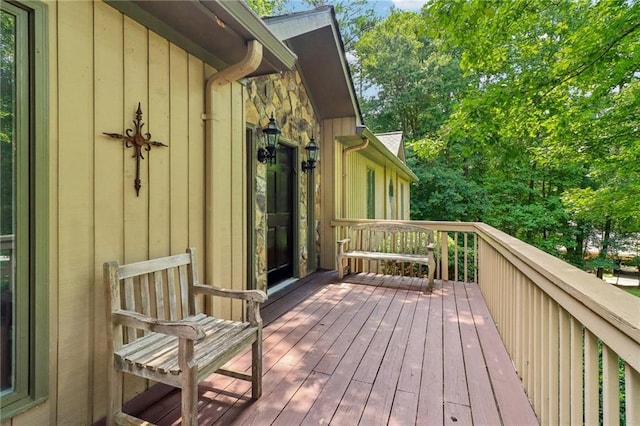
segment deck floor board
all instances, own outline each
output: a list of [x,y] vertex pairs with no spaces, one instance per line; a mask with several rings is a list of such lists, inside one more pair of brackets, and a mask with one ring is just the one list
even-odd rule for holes
[[[476,284],[437,282],[433,292],[427,292],[425,280],[362,273],[350,275],[338,282],[334,271],[321,271],[272,296],[262,311],[264,320],[263,397],[257,401],[250,400],[250,383],[214,374],[199,386],[199,425],[266,425],[333,424],[337,425],[482,424],[538,424]],[[180,424],[180,390],[174,390],[152,405],[132,414],[162,426]],[[246,352],[231,361],[230,367],[245,371],[250,369],[250,353]]]

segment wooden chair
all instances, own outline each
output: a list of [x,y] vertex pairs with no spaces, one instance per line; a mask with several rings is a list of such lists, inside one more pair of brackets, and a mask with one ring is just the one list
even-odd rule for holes
[[[106,424],[142,424],[141,420],[122,412],[123,386],[123,374],[127,373],[182,388],[182,425],[197,425],[198,382],[215,372],[252,382],[252,399],[259,399],[262,391],[262,321],[260,315],[260,304],[266,300],[266,293],[257,290],[235,291],[199,284],[195,249],[189,248],[187,253],[125,265],[110,262],[104,263],[104,276],[106,292],[106,316],[108,349],[111,356],[108,373],[109,403]],[[195,297],[199,294],[240,299],[246,302],[247,321],[231,321],[195,312]],[[220,368],[250,344],[252,348],[252,368],[250,374]]]

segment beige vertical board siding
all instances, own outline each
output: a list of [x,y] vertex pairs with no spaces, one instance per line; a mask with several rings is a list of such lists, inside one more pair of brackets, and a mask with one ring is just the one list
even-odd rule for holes
[[371,163],[372,166],[374,166],[375,174],[375,184],[376,188],[375,195],[376,200],[375,205],[375,219],[385,219],[386,206],[387,202],[385,196],[386,192],[385,188],[386,184],[385,179],[385,171],[384,167],[377,164]]
[[95,144],[94,169],[94,219],[95,223],[94,260],[94,291],[93,300],[95,324],[94,329],[93,376],[93,410],[92,421],[96,421],[106,414],[106,369],[109,356],[106,352],[104,289],[102,266],[105,261],[122,260],[123,244],[123,197],[126,183],[123,178],[124,162],[131,159],[123,157],[124,146],[121,140],[115,140],[103,135],[102,132],[121,132],[129,123],[123,121],[123,49],[123,16],[106,4],[99,2],[94,4],[94,48],[94,67],[95,76],[94,95]]
[[[231,103],[230,107],[231,113],[231,138],[230,142],[231,156],[230,193],[231,221],[230,225],[231,259],[230,265],[231,281],[227,286],[237,290],[247,289],[246,278],[247,267],[246,258],[246,193],[245,150],[246,144],[245,139],[244,86],[237,83],[231,83]],[[233,298],[232,303],[231,319],[242,320],[243,316],[243,301]]]
[[32,408],[27,412],[2,422],[2,426],[24,426],[45,425],[50,424],[50,403],[44,403]]
[[[123,150],[124,164],[124,262],[129,263],[148,259],[148,214],[149,191],[150,186],[148,168],[149,162],[153,160],[153,153],[144,153],[145,159],[140,161],[140,175],[142,186],[138,197],[134,188],[134,181],[136,174],[136,164],[132,148]],[[125,129],[134,128],[133,122],[139,102],[143,113],[144,130],[148,129],[149,108],[148,95],[148,30],[129,18],[124,17],[124,102],[122,111]]]
[[152,147],[151,151],[144,154],[149,172],[148,182],[144,183],[147,188],[149,200],[148,222],[149,242],[149,257],[153,258],[171,255],[170,238],[170,226],[171,221],[170,210],[170,159],[173,148],[169,142],[170,134],[170,113],[169,90],[170,85],[169,44],[167,40],[149,31],[149,66],[148,73],[149,101],[145,124],[145,130],[151,133],[151,139],[169,145],[169,147]]
[[58,7],[58,66],[59,161],[57,166],[59,181],[58,197],[59,267],[59,286],[58,387],[63,390],[58,396],[58,424],[90,423],[91,390],[89,386],[90,361],[93,345],[90,328],[93,302],[90,298],[90,284],[94,275],[89,266],[94,264],[93,247],[93,157],[94,153],[93,102],[93,15],[93,4],[89,2],[59,2]]
[[[351,204],[349,200],[343,206],[343,198],[342,194],[344,189],[349,190],[350,181],[348,180],[349,160],[349,153],[345,159],[343,155],[344,146],[340,143],[336,141],[330,147],[333,151],[333,158],[335,158],[335,164],[332,166],[335,167],[334,191],[333,198],[335,205],[335,216],[337,217],[348,216],[348,209]],[[346,163],[346,177],[343,173],[343,159]]]
[[341,180],[341,164],[338,159],[341,157],[338,153],[338,143],[335,142],[334,119],[327,119],[322,121],[321,134],[320,164],[323,169],[321,173],[320,180],[321,214],[318,218],[320,230],[320,268],[335,269],[335,247],[336,241],[334,229],[330,226],[330,221],[338,214],[339,210],[338,200],[340,200],[341,194],[339,187]]
[[[136,163],[132,148],[126,148],[122,153],[124,164],[124,228],[124,249],[123,262],[130,263],[148,259],[149,253],[149,237],[148,218],[149,196],[149,162],[153,160],[153,152],[144,152],[145,159],[140,161],[140,176],[142,185],[139,196],[135,196],[134,181],[136,174]],[[123,45],[124,51],[124,85],[122,113],[125,129],[133,129],[136,110],[139,102],[143,113],[142,121],[146,123],[144,129],[148,129],[148,114],[149,110],[148,93],[148,30],[128,17],[124,17]],[[124,382],[124,399],[127,400],[146,389],[146,381],[130,375],[125,375]]]
[[[49,108],[48,112],[49,126],[49,255],[49,341],[49,392],[48,399],[43,405],[49,408],[49,418],[47,424],[55,424],[57,420],[58,374],[58,353],[57,348],[59,336],[58,322],[59,314],[58,300],[59,296],[59,266],[57,257],[59,252],[58,227],[58,202],[57,195],[59,178],[57,172],[59,143],[58,130],[58,79],[57,58],[58,53],[57,32],[58,28],[57,15],[57,3],[52,2],[48,4],[49,24]],[[31,412],[27,412],[23,416],[28,418]]]
[[401,196],[404,198],[404,211],[401,212],[402,216],[402,219],[407,220],[411,219],[410,218],[410,185],[409,181],[402,179],[400,179],[400,181],[404,186]]
[[[208,184],[211,188],[210,192],[212,211],[207,213],[212,215],[211,228],[209,235],[211,249],[208,254],[211,260],[211,267],[209,271],[209,283],[218,286],[227,288],[231,286],[232,268],[232,245],[230,227],[232,221],[232,184],[231,180],[232,166],[232,112],[230,107],[232,95],[232,85],[226,85],[215,90],[213,106],[213,139],[207,148],[211,150],[207,158],[210,162],[211,172]],[[219,306],[213,306],[219,310],[214,313],[228,319],[232,317],[231,305],[226,301],[219,301]],[[241,187],[236,189],[242,191]]]
[[169,51],[170,77],[170,138],[169,142],[170,158],[170,215],[171,219],[170,240],[171,254],[183,253],[189,244],[188,237],[189,196],[188,185],[189,170],[188,111],[188,57],[186,52],[175,45],[171,45]]
[[[214,186],[219,180],[216,173],[216,169],[214,165],[214,157],[217,156],[215,141],[209,140],[205,124],[204,155],[204,198],[205,203],[204,208],[205,221],[204,225],[205,235],[205,240],[204,255],[200,256],[200,263],[203,264],[205,273],[200,279],[205,283],[211,285],[221,285],[215,281],[215,267],[220,264],[219,260],[215,260],[220,249],[214,238],[217,232],[210,224],[217,220],[216,211],[207,207],[211,204],[208,200],[213,200]],[[210,298],[204,303],[208,314],[217,316],[221,314],[222,310],[221,305],[221,298]],[[207,64],[204,65],[204,73],[205,81],[204,86],[206,89],[206,81],[218,71]],[[222,103],[217,103],[218,92],[214,90],[212,101],[214,111],[208,111],[207,113],[213,115]],[[212,132],[216,132],[218,127],[217,124],[213,124]]]
[[[188,58],[189,88],[188,96],[189,102],[189,139],[189,215],[188,224],[189,246],[197,248],[198,264],[199,279],[204,280],[205,251],[204,206],[205,195],[204,188],[204,152],[205,148],[204,139],[204,122],[201,118],[204,108],[204,66],[202,61],[190,54]],[[203,306],[203,300],[200,295],[196,300],[197,310],[202,312]]]

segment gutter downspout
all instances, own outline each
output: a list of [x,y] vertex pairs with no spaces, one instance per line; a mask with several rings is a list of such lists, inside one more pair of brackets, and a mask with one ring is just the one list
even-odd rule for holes
[[344,148],[342,154],[342,213],[341,217],[346,219],[346,205],[347,199],[346,186],[347,170],[346,165],[347,153],[353,152],[365,149],[369,143],[369,139],[364,139],[363,143],[349,147]]
[[214,285],[217,281],[213,275],[216,266],[213,256],[218,231],[216,225],[220,226],[215,216],[216,207],[214,197],[213,179],[214,173],[213,167],[215,154],[213,149],[215,140],[216,128],[227,125],[231,128],[233,123],[221,123],[219,117],[215,117],[214,104],[214,99],[220,88],[247,76],[258,68],[262,61],[263,55],[263,45],[256,40],[248,41],[245,57],[239,62],[228,67],[221,71],[214,74],[207,80],[205,90],[205,113],[201,116],[205,123],[205,254],[204,261],[206,282]]

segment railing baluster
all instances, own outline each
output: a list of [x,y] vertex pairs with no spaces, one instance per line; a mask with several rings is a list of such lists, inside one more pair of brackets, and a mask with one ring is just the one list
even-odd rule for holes
[[628,425],[636,425],[640,424],[640,372],[634,370],[630,365],[625,363],[625,386],[626,408],[626,421]]
[[457,281],[459,280],[458,261],[458,232],[454,232],[454,270],[453,281]]
[[564,425],[569,425],[571,420],[570,405],[571,407],[571,324],[569,315],[566,310],[560,308],[559,313],[559,363],[558,367],[559,395],[559,424]]
[[584,392],[583,364],[584,356],[584,328],[573,316],[570,320],[571,328],[571,357],[570,361],[571,367],[571,425],[582,425],[584,412],[583,408]]
[[603,381],[602,388],[603,410],[603,425],[619,425],[619,385],[618,362],[618,356],[607,346],[602,344],[602,367]]
[[584,375],[585,377],[584,386],[585,424],[590,425],[594,425],[599,423],[599,382],[598,341],[597,337],[588,330],[585,330],[585,357],[584,361],[585,369]]
[[559,414],[559,382],[558,384],[559,375],[559,308],[557,304],[553,299],[547,298],[549,302],[549,308],[548,315],[549,319],[548,338],[548,373],[547,378],[549,386],[548,387],[549,412],[548,417],[551,424],[558,424]]
[[449,280],[448,267],[449,267],[448,262],[448,234],[445,230],[440,232],[441,246],[441,278],[444,282]]
[[464,235],[464,282],[466,283],[470,282],[468,280],[468,233],[465,232]]

